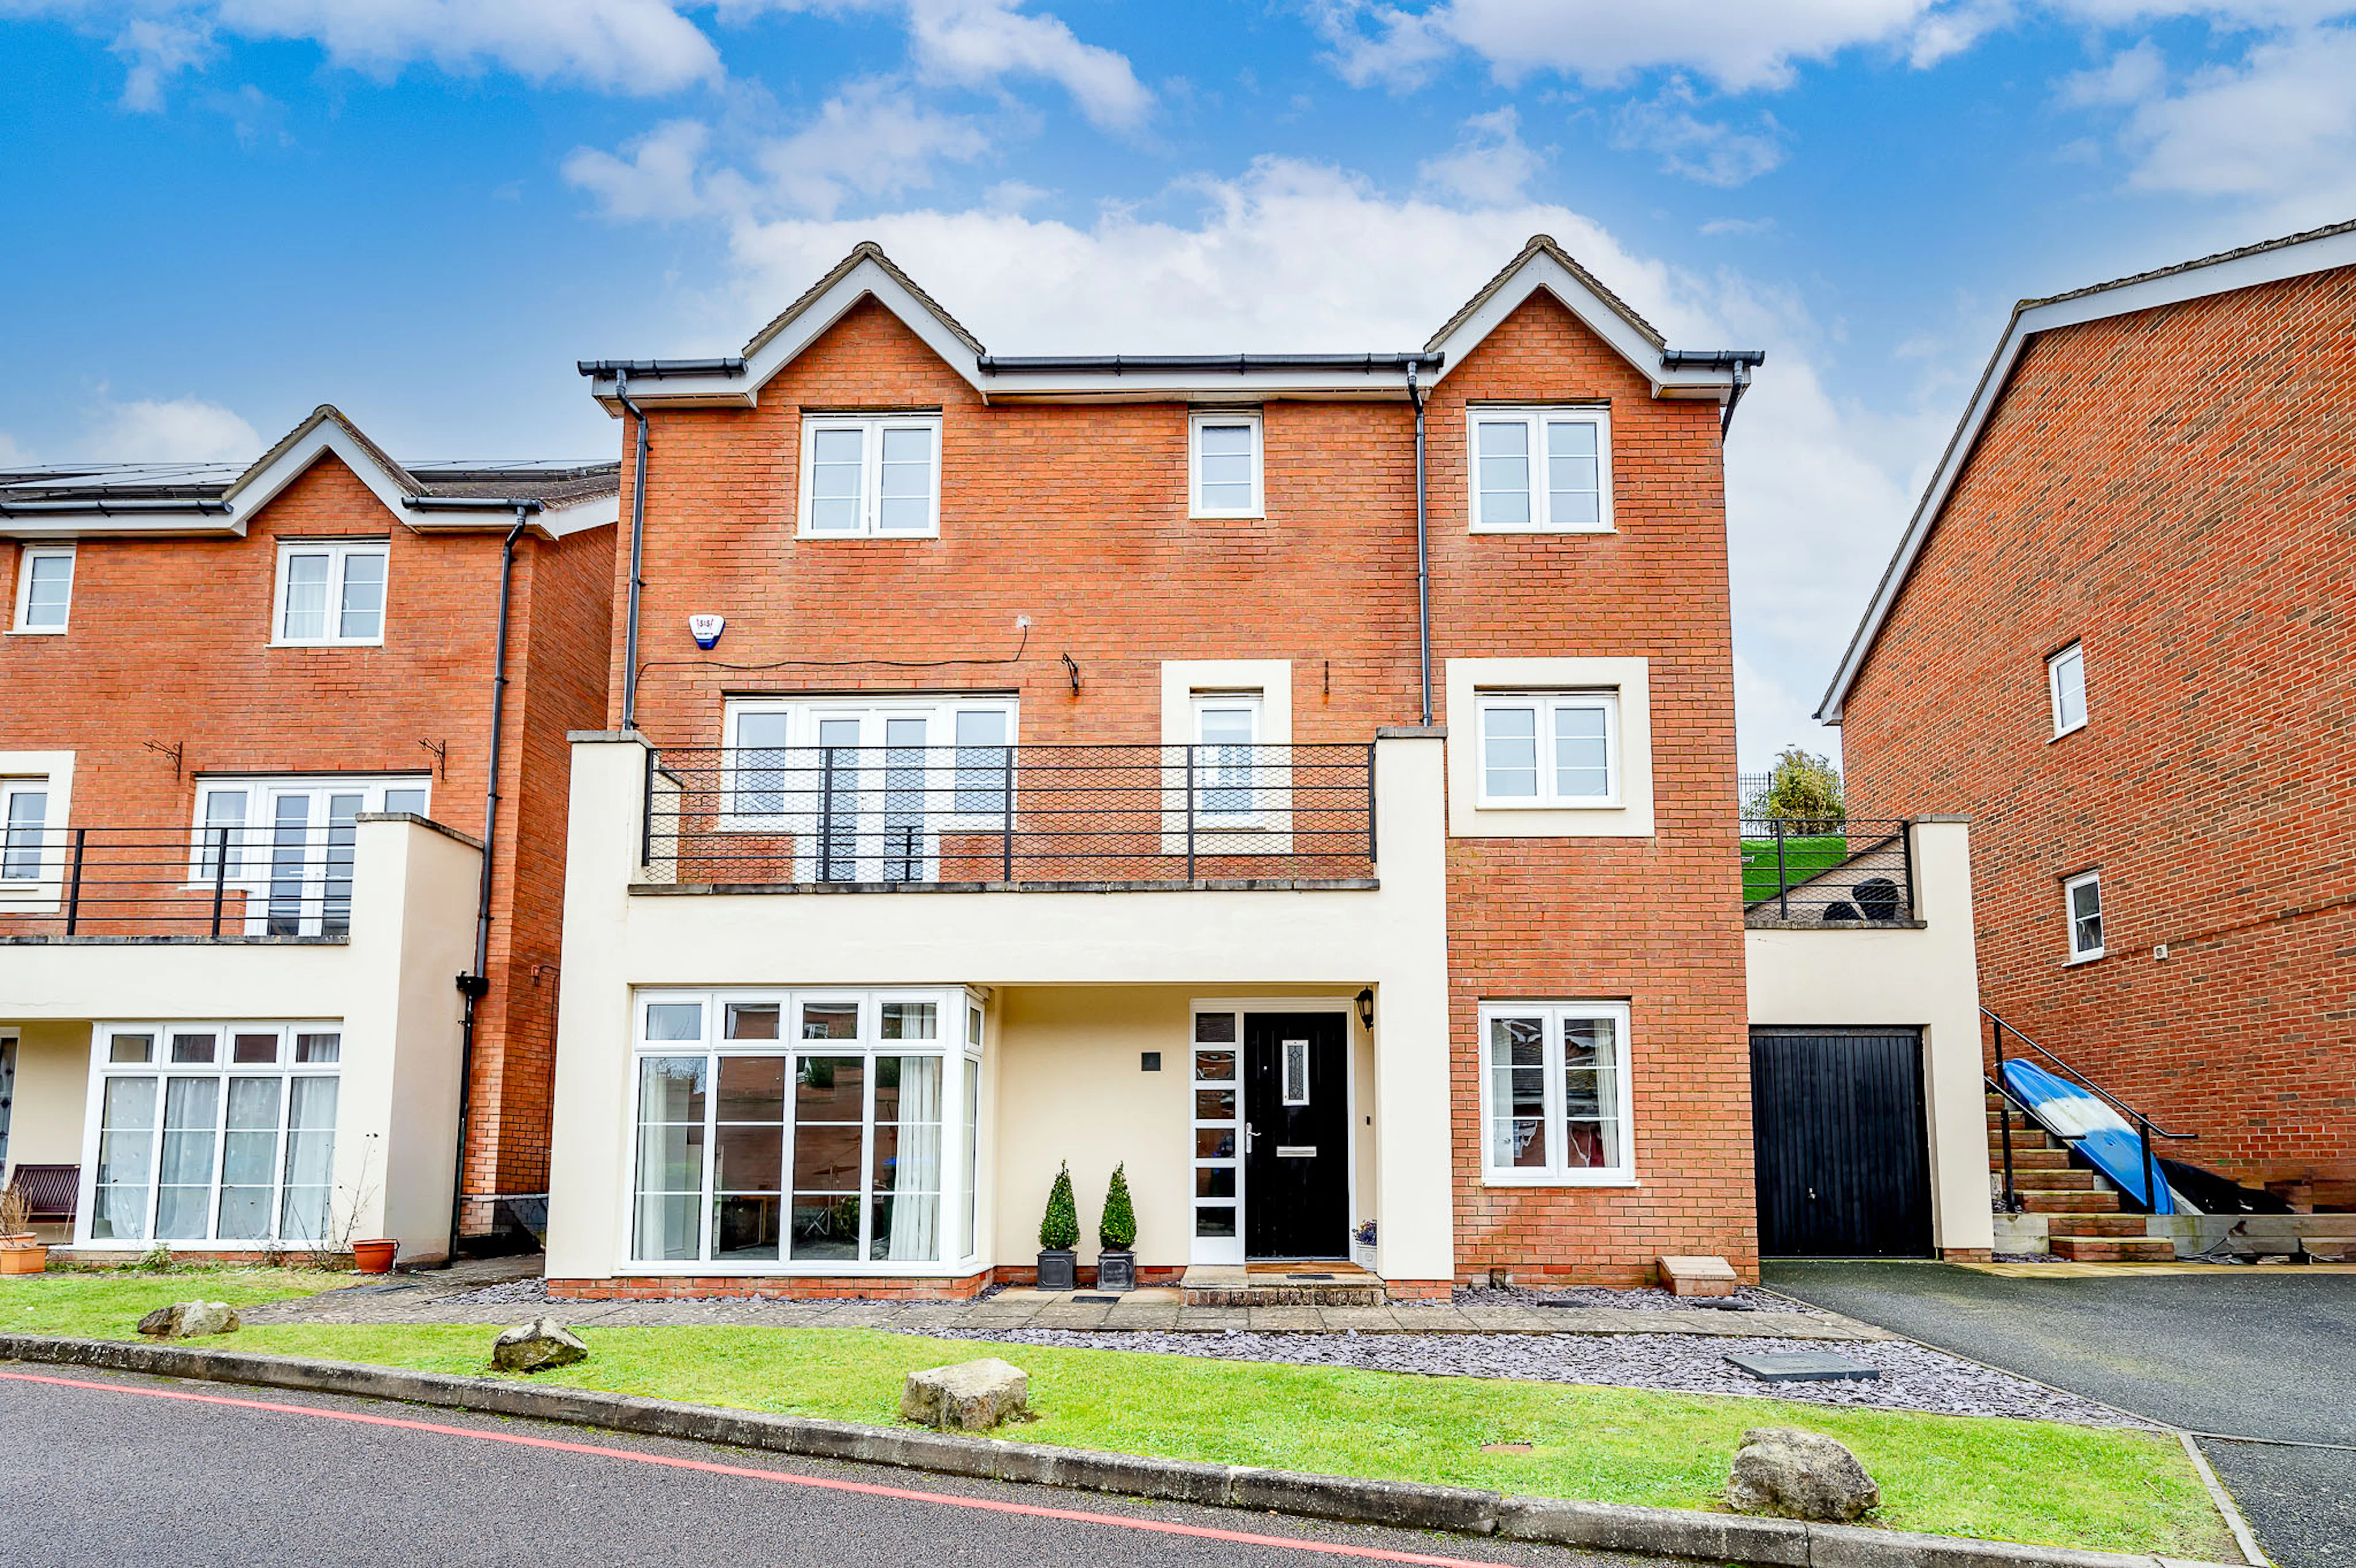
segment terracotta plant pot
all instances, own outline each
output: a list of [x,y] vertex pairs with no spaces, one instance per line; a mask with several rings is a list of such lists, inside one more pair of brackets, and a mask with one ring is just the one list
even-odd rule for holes
[[399,1247],[398,1241],[391,1239],[369,1239],[353,1242],[352,1246],[355,1266],[362,1274],[384,1274],[391,1271]]
[[48,1248],[38,1242],[32,1232],[0,1237],[0,1275],[32,1275],[44,1273]]

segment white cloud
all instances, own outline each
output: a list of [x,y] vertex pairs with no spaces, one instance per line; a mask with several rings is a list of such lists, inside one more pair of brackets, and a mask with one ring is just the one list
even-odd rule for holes
[[1475,206],[1500,206],[1522,200],[1529,182],[1545,169],[1546,155],[1528,147],[1518,135],[1518,112],[1510,106],[1467,119],[1462,134],[1451,152],[1420,163],[1417,176],[1421,186],[1453,195]]
[[190,396],[173,400],[103,402],[91,411],[81,455],[104,462],[190,462],[249,460],[260,454],[265,443],[243,418],[225,407]]
[[668,0],[12,0],[8,11],[58,16],[85,27],[117,30],[112,49],[131,62],[123,101],[128,109],[160,108],[163,85],[181,71],[205,63],[219,34],[254,39],[305,39],[318,44],[334,65],[388,78],[412,63],[426,62],[459,75],[503,69],[534,81],[563,80],[628,94],[657,95],[723,76],[720,58],[708,37]]
[[2128,105],[2151,96],[2164,86],[2167,74],[2166,61],[2156,45],[2148,37],[2130,48],[2121,51],[2101,69],[2076,73],[2063,80],[2059,94],[2063,104],[2074,107]]
[[2240,66],[2214,67],[2192,74],[2175,92],[2155,91],[2133,110],[2121,138],[2138,158],[2130,183],[2142,189],[2201,196],[2257,198],[2272,203],[2288,222],[2345,218],[2356,193],[2356,27],[2311,28],[2253,47]]
[[604,215],[620,220],[668,220],[691,217],[709,209],[710,204],[698,181],[699,165],[711,137],[710,126],[698,120],[676,120],[664,123],[624,146],[627,159],[597,149],[577,148],[562,163],[562,175],[570,183],[596,196]]
[[1754,128],[1743,131],[1728,123],[1703,120],[1694,112],[1697,95],[1683,79],[1673,79],[1654,100],[1624,103],[1613,117],[1612,145],[1624,150],[1645,150],[1659,155],[1663,171],[1723,188],[1737,186],[1772,171],[1784,160],[1784,133],[1771,115],[1761,114]]
[[771,10],[841,13],[896,11],[907,30],[912,67],[920,81],[972,88],[992,88],[1006,77],[1041,77],[1061,86],[1092,123],[1124,132],[1140,127],[1152,112],[1153,96],[1139,80],[1129,59],[1119,52],[1082,41],[1059,16],[1025,10],[1025,0],[719,0],[723,22],[740,20]]
[[31,464],[31,453],[9,432],[0,430],[0,468]]

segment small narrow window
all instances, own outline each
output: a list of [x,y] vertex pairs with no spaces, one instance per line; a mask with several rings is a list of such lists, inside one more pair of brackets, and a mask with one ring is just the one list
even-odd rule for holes
[[48,780],[40,778],[0,781],[0,881],[33,881],[40,879],[47,844]]
[[2104,951],[2100,872],[2090,872],[2068,880],[2064,884],[2071,963],[2082,962],[2103,957]]
[[1481,806],[1549,808],[1619,805],[1618,697],[1616,691],[1482,693],[1477,702]]
[[935,413],[884,416],[830,415],[807,417],[803,426],[801,478],[800,532],[810,538],[932,537],[938,533],[940,417]]
[[1482,408],[1470,411],[1471,526],[1474,531],[1534,532],[1612,532],[1609,416],[1604,408]]
[[73,546],[25,546],[20,556],[15,628],[19,633],[58,635],[67,632],[75,561]]
[[389,542],[288,540],[280,547],[274,641],[283,645],[377,645],[383,642]]
[[1191,418],[1191,515],[1200,517],[1257,517],[1264,515],[1261,416],[1256,412],[1195,414]]
[[1306,1040],[1287,1040],[1282,1042],[1282,1103],[1289,1107],[1310,1104],[1310,1064],[1309,1043]]
[[1262,704],[1260,693],[1196,693],[1194,698],[1195,742],[1193,768],[1196,787],[1196,810],[1204,818],[1247,819],[1254,813],[1258,741]]
[[2083,651],[2081,644],[2073,643],[2047,660],[2053,733],[2056,738],[2083,727],[2087,720]]

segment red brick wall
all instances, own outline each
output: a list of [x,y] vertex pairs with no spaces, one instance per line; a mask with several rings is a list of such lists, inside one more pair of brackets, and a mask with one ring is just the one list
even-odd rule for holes
[[[2051,332],[2032,340],[1846,707],[1844,746],[1853,802],[1870,815],[1961,810],[1972,816],[1983,988],[1987,1006],[2167,1124],[2201,1136],[2168,1152],[2248,1180],[2317,1185],[2317,1197],[2356,1202],[2356,630],[2348,614],[2356,577],[2356,420],[2347,394],[2356,380],[2356,270],[2344,270]],[[2101,869],[2107,957],[2069,966],[2061,880]],[[2089,724],[2053,740],[2043,658],[2073,639],[2083,639]]]
[[[1412,411],[1399,403],[1271,402],[1265,410],[1266,517],[1212,521],[1187,517],[1187,410],[1179,404],[991,406],[872,301],[854,309],[765,389],[757,409],[653,413],[638,726],[660,745],[718,745],[723,693],[903,689],[1018,691],[1024,741],[1151,741],[1161,738],[1160,665],[1166,659],[1286,658],[1293,663],[1294,741],[1367,741],[1377,725],[1414,722],[1419,715]],[[1441,383],[1429,411],[1436,658],[1540,654],[1646,656],[1652,662],[1657,838],[1451,845],[1460,1249],[1464,1268],[1507,1265],[1633,1280],[1663,1251],[1722,1253],[1748,1269],[1754,1258],[1737,854],[1730,815],[1733,744],[1724,531],[1715,407],[1663,402],[1560,306],[1540,295]],[[1485,1191],[1479,1185],[1473,1008],[1482,996],[1633,998],[1640,1189],[1605,1192]],[[1619,534],[1604,539],[1472,539],[1463,532],[1463,400],[1612,398]],[[938,539],[811,541],[795,539],[800,410],[941,407],[945,496]],[[1021,661],[907,670],[882,660],[1006,658],[1018,647],[1017,613],[1034,623]],[[700,656],[684,624],[697,611],[729,616],[721,648]],[[609,709],[618,722],[621,588]],[[1083,675],[1075,697],[1060,656],[1069,653]]]
[[[0,639],[0,749],[75,752],[70,825],[188,830],[199,774],[323,772],[431,773],[432,815],[473,837],[482,832],[500,536],[492,532],[423,536],[402,525],[337,457],[325,456],[254,517],[245,538],[85,539],[78,545],[69,633]],[[508,975],[509,957],[552,955],[561,912],[564,813],[562,727],[597,722],[604,707],[604,627],[610,621],[612,528],[520,548],[500,853],[495,891],[490,992],[477,1033],[476,1167],[495,1167],[503,1191],[544,1189],[548,1041],[552,1037],[553,976],[528,1006],[512,995],[534,987]],[[390,536],[385,645],[362,648],[270,647],[277,541],[293,536]],[[21,552],[0,544],[0,593],[12,594]],[[143,747],[182,745],[178,776],[170,759]],[[56,922],[18,922],[0,930],[52,930]],[[447,742],[446,765],[418,743]],[[536,593],[554,602],[533,616]]]

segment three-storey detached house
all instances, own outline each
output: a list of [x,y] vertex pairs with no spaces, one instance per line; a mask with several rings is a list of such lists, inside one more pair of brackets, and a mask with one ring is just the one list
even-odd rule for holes
[[390,1237],[413,1260],[445,1254],[454,1232],[535,1224],[544,1192],[568,758],[563,735],[604,712],[617,481],[614,463],[398,464],[332,408],[321,408],[252,464],[88,465],[0,473],[0,601],[12,608],[0,661],[0,1158],[55,1237],[82,1253],[335,1253],[357,1238]]
[[1421,348],[1398,354],[996,357],[872,245],[862,245],[731,358],[584,365],[622,429],[624,465],[608,721],[575,738],[547,1270],[556,1294],[964,1295],[1031,1274],[1050,1182],[1068,1164],[1087,1222],[1125,1167],[1146,1276],[1247,1285],[1257,1262],[1366,1268],[1396,1296],[1437,1296],[1474,1276],[1639,1281],[1661,1254],[1720,1254],[1751,1270],[1755,1241],[1720,436],[1756,353],[1681,353],[1554,244],[1537,238]]

